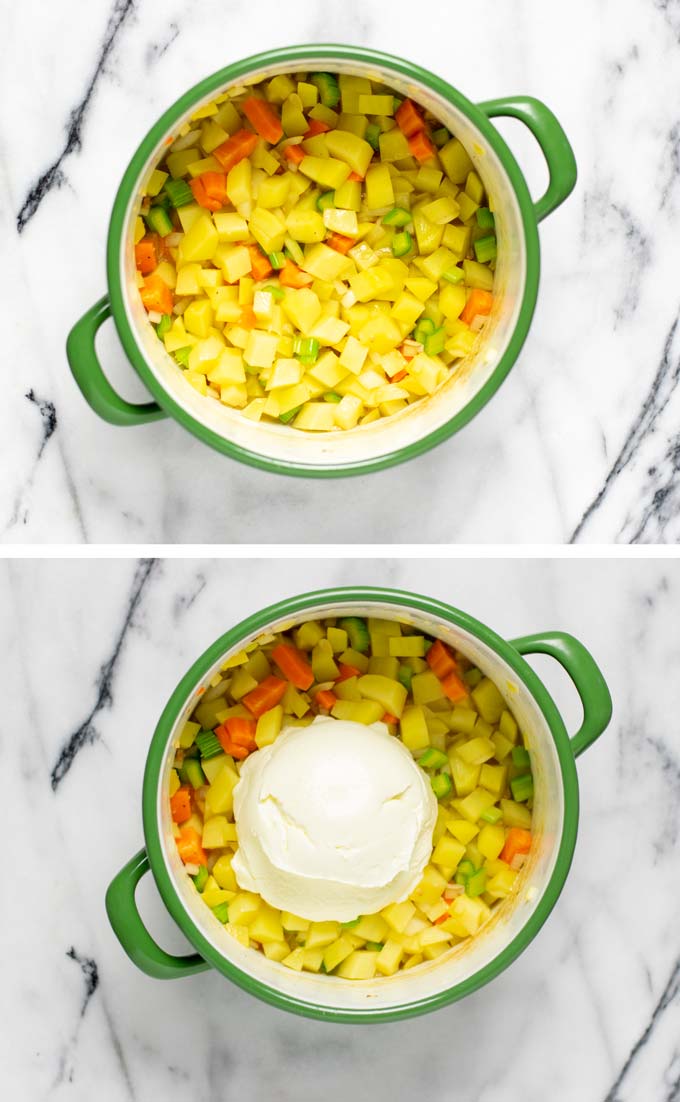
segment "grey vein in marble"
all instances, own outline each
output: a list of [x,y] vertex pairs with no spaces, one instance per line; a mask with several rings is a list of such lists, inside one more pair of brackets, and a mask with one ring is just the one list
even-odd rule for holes
[[101,667],[96,683],[96,699],[85,719],[69,736],[60,750],[50,775],[51,787],[55,792],[72,767],[77,756],[84,746],[94,742],[100,737],[93,722],[102,710],[112,705],[112,688],[118,662],[122,653],[127,634],[131,628],[145,589],[158,562],[158,560],[141,560],[136,571],[121,628],[115,640],[111,654]]

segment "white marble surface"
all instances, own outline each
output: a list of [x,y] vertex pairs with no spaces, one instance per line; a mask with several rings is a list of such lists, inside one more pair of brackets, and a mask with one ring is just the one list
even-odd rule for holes
[[[154,565],[103,561],[6,562],[0,567],[2,738],[0,745],[5,838],[11,840],[3,893],[0,1059],[4,1097],[27,1102],[244,1099],[301,1102],[418,1098],[448,1102],[676,1102],[679,1096],[680,938],[678,931],[680,795],[679,562],[419,561],[171,561]],[[330,1025],[299,1019],[261,1004],[213,973],[164,984],[141,975],[124,955],[106,921],[103,894],[112,875],[141,846],[140,793],[147,743],[166,699],[193,659],[229,625],[270,602],[317,586],[384,584],[428,593],[464,608],[508,637],[550,628],[572,631],[592,650],[608,679],[616,707],[611,727],[577,763],[582,797],[580,835],[569,881],[550,919],[523,955],[499,979],[461,1003],[417,1020],[375,1027]],[[147,877],[140,893],[145,921],[163,945],[179,952],[185,947]],[[580,722],[575,692],[550,659],[536,663],[572,731]]]
[[[0,472],[0,529],[4,542],[317,542],[677,541],[680,536],[677,426],[680,409],[678,343],[677,236],[680,223],[680,12],[673,0],[577,0],[558,7],[535,0],[498,4],[480,0],[472,8],[426,0],[414,8],[371,0],[319,5],[307,0],[245,2],[120,0],[25,2],[4,7],[0,96],[15,108],[0,120],[3,340],[5,350],[0,425],[6,456]],[[168,421],[132,430],[106,426],[87,408],[70,377],[63,348],[70,325],[105,291],[104,244],[113,197],[128,158],[163,109],[200,77],[257,50],[301,41],[360,42],[408,57],[448,78],[474,100],[521,92],[536,95],[555,109],[573,143],[581,173],[575,194],[541,226],[543,279],[533,327],[517,366],[490,406],[460,435],[424,457],[385,473],[321,484],[255,472],[214,453]],[[519,123],[500,123],[538,195],[546,177],[538,149]],[[100,348],[112,378],[130,398],[142,393],[107,323]]]

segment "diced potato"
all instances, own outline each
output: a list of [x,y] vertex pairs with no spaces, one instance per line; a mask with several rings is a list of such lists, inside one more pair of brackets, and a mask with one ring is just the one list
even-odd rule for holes
[[328,921],[323,922],[311,922],[304,946],[309,949],[316,948],[324,948],[330,945],[340,937],[341,929],[339,922]]
[[403,902],[392,904],[382,910],[381,913],[390,928],[398,934],[403,934],[415,914],[416,910],[415,905],[408,900]]
[[341,962],[335,974],[345,979],[362,980],[373,979],[376,970],[378,953],[364,950],[355,950]]
[[229,903],[229,919],[233,924],[249,926],[254,920],[263,905],[258,895],[244,891],[237,894]]
[[323,952],[323,962],[327,973],[332,971],[353,952],[353,948],[352,943],[345,937],[341,936],[328,945]]

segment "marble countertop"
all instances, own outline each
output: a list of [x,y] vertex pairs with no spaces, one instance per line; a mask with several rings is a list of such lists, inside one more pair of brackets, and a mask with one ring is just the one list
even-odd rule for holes
[[[0,473],[0,538],[6,542],[460,542],[676,542],[680,537],[677,423],[680,412],[678,331],[677,238],[680,215],[680,137],[676,107],[680,94],[680,17],[676,3],[644,0],[578,0],[557,10],[536,0],[500,5],[481,0],[463,16],[450,3],[422,0],[415,20],[406,6],[387,9],[377,0],[330,5],[262,0],[258,4],[132,0],[97,0],[86,7],[74,0],[47,5],[27,0],[6,10],[0,93],[16,107],[0,123],[0,222],[3,234],[2,296],[5,363],[0,428],[7,457]],[[133,149],[166,106],[200,77],[255,51],[296,42],[333,40],[365,44],[410,58],[446,77],[474,100],[518,93],[537,95],[554,109],[573,143],[579,166],[577,191],[541,227],[543,276],[533,328],[519,360],[497,398],[459,436],[407,465],[380,474],[319,484],[256,472],[213,453],[174,423],[163,422],[132,430],[107,426],[86,407],[68,371],[63,344],[73,322],[105,291],[104,245],[113,197]],[[500,122],[537,196],[546,183],[539,150],[518,122]],[[111,379],[131,399],[143,393],[107,323],[99,347]]]
[[[11,871],[5,878],[0,1050],[5,1095],[25,1102],[237,1099],[303,1102],[421,1098],[439,1102],[674,1102],[679,1098],[680,942],[677,919],[680,804],[679,564],[660,561],[328,561],[25,561],[0,564],[3,727],[4,822],[12,838]],[[507,637],[549,629],[573,631],[594,653],[611,687],[616,710],[610,729],[577,763],[582,796],[580,833],[569,881],[548,922],[522,956],[495,981],[461,1003],[418,1019],[375,1027],[318,1024],[269,1008],[213,973],[165,983],[148,979],[125,957],[106,920],[103,895],[111,877],[142,844],[140,792],[148,740],[167,698],[196,655],[236,620],[279,598],[317,587],[370,583],[426,592],[472,612]],[[140,906],[151,931],[172,952],[186,948],[147,876],[140,887]],[[576,693],[556,665],[546,658],[534,662],[573,732],[580,722]]]

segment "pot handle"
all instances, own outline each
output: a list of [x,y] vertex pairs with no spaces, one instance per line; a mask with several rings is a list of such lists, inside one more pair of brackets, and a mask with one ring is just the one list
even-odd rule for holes
[[612,700],[608,687],[598,666],[588,650],[572,635],[559,632],[547,632],[514,639],[510,644],[523,655],[547,654],[560,663],[573,682],[582,703],[584,715],[583,722],[579,730],[570,740],[574,755],[578,756],[592,744],[606,729],[612,714]]
[[105,376],[96,354],[95,339],[98,328],[112,315],[108,297],[104,296],[93,305],[72,328],[67,338],[66,349],[68,361],[75,380],[89,405],[104,420],[114,425],[127,426],[147,423],[168,416],[155,400],[139,404],[128,402],[117,394]]
[[539,100],[529,96],[513,96],[483,102],[478,105],[487,117],[508,116],[518,119],[528,127],[540,146],[549,169],[549,183],[546,192],[534,205],[536,220],[540,221],[560,205],[573,190],[577,177],[577,167],[573,151],[565,133],[556,117],[548,107]]
[[184,956],[173,956],[158,946],[149,933],[143,923],[135,902],[136,887],[141,878],[150,868],[146,850],[142,849],[123,867],[110,884],[106,894],[106,910],[111,925],[124,950],[136,966],[146,974],[158,979],[171,979],[190,975],[209,969],[209,964],[197,953]]

